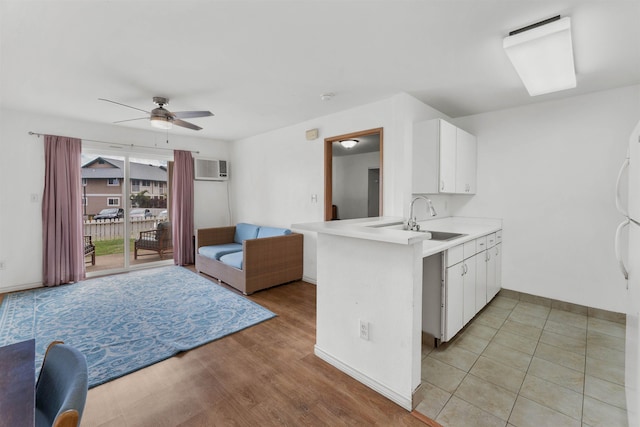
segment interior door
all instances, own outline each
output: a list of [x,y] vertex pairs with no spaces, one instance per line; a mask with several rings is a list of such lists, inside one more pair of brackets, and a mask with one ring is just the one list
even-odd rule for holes
[[380,168],[372,168],[368,170],[368,217],[375,217],[379,216],[379,211],[380,201],[379,194]]

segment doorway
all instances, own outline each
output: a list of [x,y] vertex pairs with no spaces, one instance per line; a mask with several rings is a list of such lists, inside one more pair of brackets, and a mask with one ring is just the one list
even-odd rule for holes
[[[349,219],[376,216],[382,215],[383,143],[383,128],[377,128],[325,138],[325,220]],[[342,141],[354,141],[349,145]]]
[[368,195],[367,200],[367,217],[375,217],[379,216],[380,208],[380,196],[379,198],[380,188],[379,182],[380,174],[380,168],[369,168],[368,171],[368,180],[367,191]]
[[127,153],[118,155],[110,151],[83,146],[82,161],[82,177],[85,250],[88,242],[93,246],[92,257],[85,257],[87,277],[126,271],[137,267],[141,264],[165,264],[172,263],[171,256],[160,255],[157,251],[137,247],[136,239],[154,239],[157,235],[158,225],[170,222],[168,206],[170,188],[170,158],[146,154],[139,156]]

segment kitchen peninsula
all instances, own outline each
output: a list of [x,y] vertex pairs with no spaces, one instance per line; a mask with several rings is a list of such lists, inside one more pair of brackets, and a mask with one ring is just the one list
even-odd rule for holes
[[[379,217],[349,220],[296,224],[291,228],[317,233],[317,320],[315,354],[319,357],[408,410],[413,410],[413,395],[421,383],[421,344],[423,325],[423,261],[455,247],[467,245],[479,238],[499,231],[502,227],[502,220],[452,217],[420,222],[421,231],[404,231],[404,219],[395,217]],[[450,240],[433,240],[430,233],[421,230],[452,233],[461,234]]]

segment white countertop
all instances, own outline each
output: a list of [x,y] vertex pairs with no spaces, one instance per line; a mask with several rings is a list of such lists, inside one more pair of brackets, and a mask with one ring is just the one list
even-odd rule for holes
[[484,218],[452,217],[419,222],[421,228],[436,231],[443,231],[457,233],[461,233],[467,235],[448,241],[425,240],[423,243],[423,257],[426,257],[485,235],[496,232],[502,228],[502,219]]
[[404,219],[400,217],[376,217],[368,218],[310,223],[295,224],[290,227],[295,229],[348,237],[378,241],[396,244],[410,245],[422,242],[423,246],[423,257],[447,250],[449,248],[499,230],[502,228],[502,219],[449,217],[418,222],[422,230],[442,231],[465,234],[466,235],[449,241],[442,241],[430,240],[430,233],[384,228],[385,227],[405,223]]

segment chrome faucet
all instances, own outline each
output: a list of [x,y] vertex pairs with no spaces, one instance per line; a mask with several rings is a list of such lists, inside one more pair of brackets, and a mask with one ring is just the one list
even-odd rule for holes
[[418,199],[422,199],[426,201],[430,216],[436,216],[437,214],[430,199],[424,196],[418,195],[413,198],[410,204],[410,211],[409,220],[407,221],[406,228],[407,230],[416,231],[420,231],[420,226],[417,222],[416,217],[413,212],[414,204]]

